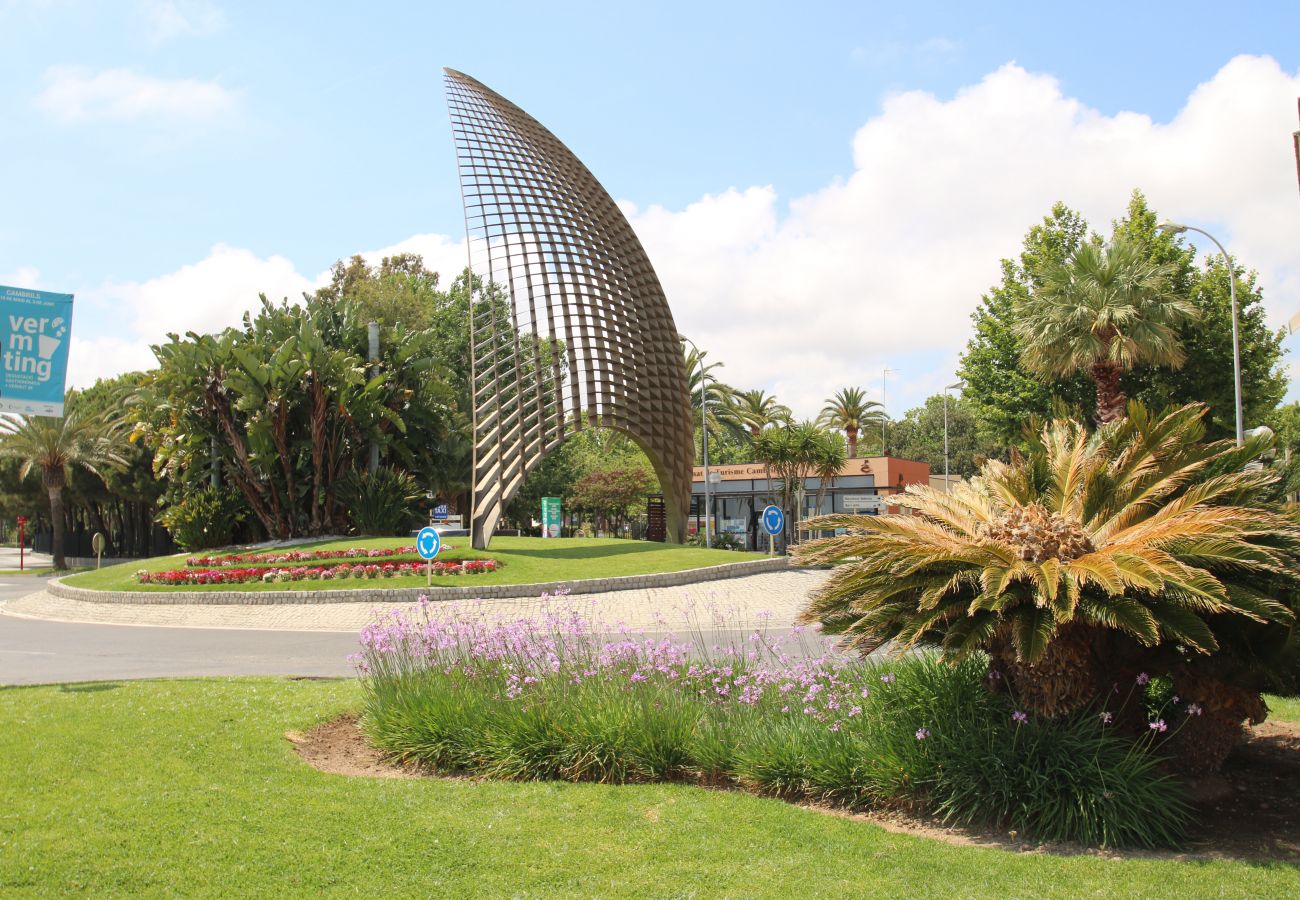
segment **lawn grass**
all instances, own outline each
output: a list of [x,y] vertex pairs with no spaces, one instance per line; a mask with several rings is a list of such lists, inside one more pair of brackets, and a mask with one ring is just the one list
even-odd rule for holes
[[312,896],[322,894],[473,896],[1073,896],[1294,896],[1300,893],[1300,868],[1289,865],[1036,855],[948,845],[738,792],[721,792],[683,785],[609,786],[586,784],[349,778],[321,773],[300,762],[283,736],[360,705],[355,682],[269,679],[198,679],[0,689],[0,894]]
[[[502,564],[499,570],[484,574],[434,577],[434,586],[525,584],[672,572],[760,558],[764,555],[630,540],[591,538],[546,539],[523,537],[495,537],[488,551],[474,551],[468,537],[449,538],[437,559],[492,558]],[[326,581],[170,586],[138,583],[133,575],[140,569],[155,571],[183,568],[189,556],[217,555],[218,550],[177,555],[118,565],[68,578],[67,584],[82,588],[121,591],[172,592],[177,591],[344,590],[370,587],[379,588],[422,587],[427,582],[423,574],[371,580],[352,578]],[[291,549],[385,548],[414,545],[413,538],[368,538],[299,544]]]
[[1269,711],[1268,720],[1295,723],[1300,724],[1300,698],[1284,698],[1266,694],[1265,698]]

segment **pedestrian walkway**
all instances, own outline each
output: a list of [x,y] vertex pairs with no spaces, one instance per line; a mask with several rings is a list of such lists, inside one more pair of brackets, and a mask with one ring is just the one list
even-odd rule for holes
[[[51,555],[44,553],[38,553],[29,549],[22,551],[22,566],[27,569],[40,568],[50,568],[53,564],[53,559]],[[18,569],[20,565],[20,550],[16,547],[0,547],[0,570]]]
[[[763,624],[784,628],[792,624],[809,596],[825,582],[827,571],[797,569],[673,587],[649,588],[580,595],[459,601],[456,615],[474,616],[489,620],[507,620],[549,613],[566,614],[576,612],[611,626],[622,624],[637,630],[676,629],[686,623],[726,625],[738,629]],[[94,603],[60,598],[43,591],[5,602],[4,614],[55,621],[149,626],[355,632],[384,614],[412,608],[410,603],[345,603],[238,605]]]

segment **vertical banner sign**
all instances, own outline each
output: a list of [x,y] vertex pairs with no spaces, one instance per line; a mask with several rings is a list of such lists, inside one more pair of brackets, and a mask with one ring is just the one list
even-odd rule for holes
[[547,538],[558,538],[562,536],[561,511],[561,498],[555,497],[542,497],[542,537]]
[[63,416],[65,383],[74,295],[0,286],[0,411],[43,416]]

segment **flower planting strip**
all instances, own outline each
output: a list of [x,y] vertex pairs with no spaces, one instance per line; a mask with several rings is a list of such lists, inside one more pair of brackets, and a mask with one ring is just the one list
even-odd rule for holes
[[195,568],[152,572],[142,569],[135,574],[140,583],[166,585],[203,585],[240,584],[258,582],[293,582],[336,579],[373,579],[422,574],[427,570],[439,577],[454,575],[472,575],[495,571],[500,565],[497,561],[488,559],[450,560],[429,563],[420,559],[408,561],[390,561],[373,563],[338,561],[324,565],[284,567],[260,566],[245,568],[224,567],[211,569]]

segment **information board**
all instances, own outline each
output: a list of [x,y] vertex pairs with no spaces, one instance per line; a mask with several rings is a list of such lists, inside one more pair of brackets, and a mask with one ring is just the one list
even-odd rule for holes
[[542,538],[558,538],[562,536],[561,498],[555,497],[542,497]]
[[28,289],[0,286],[0,410],[26,415],[63,416],[65,385],[74,295],[52,293]]

